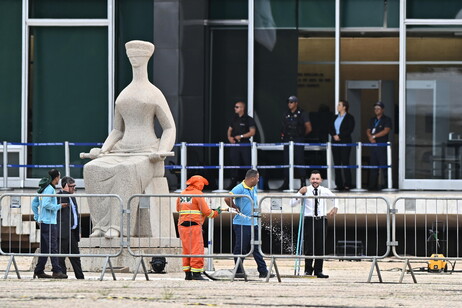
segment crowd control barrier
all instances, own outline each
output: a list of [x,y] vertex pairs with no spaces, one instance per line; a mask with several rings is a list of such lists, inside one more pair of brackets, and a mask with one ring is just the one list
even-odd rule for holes
[[314,201],[315,197],[311,196],[304,196],[299,198],[300,203],[292,206],[294,196],[280,195],[263,196],[259,202],[261,214],[260,238],[270,238],[267,242],[263,242],[260,248],[263,255],[271,259],[270,271],[274,266],[278,273],[276,259],[294,259],[294,275],[304,274],[303,265],[305,259],[356,260],[368,260],[372,261],[368,282],[370,282],[375,268],[381,283],[382,280],[377,260],[382,259],[390,254],[390,235],[389,204],[387,200],[381,197],[342,197],[320,196],[315,198],[325,201],[327,212],[336,204],[338,208],[337,214],[326,219],[320,217],[309,218],[321,222],[326,232],[322,231],[323,242],[322,247],[322,252],[311,249],[311,253],[307,246],[313,240],[305,236],[314,236],[315,232],[305,228],[314,228],[315,224],[307,222],[309,226],[305,226],[304,211],[302,204],[308,200]]
[[[0,196],[2,237],[0,253],[10,257],[5,273],[4,278],[8,278],[11,266],[13,265],[18,279],[20,279],[19,269],[15,260],[16,257],[79,257],[86,258],[88,262],[96,262],[95,258],[104,258],[100,279],[102,281],[108,266],[112,274],[113,279],[116,280],[111,260],[121,254],[123,248],[122,243],[122,238],[107,239],[103,237],[88,237],[92,232],[90,218],[90,206],[89,201],[97,201],[92,203],[97,205],[99,200],[111,198],[113,206],[105,213],[109,216],[116,217],[117,224],[120,228],[121,234],[125,233],[122,221],[122,214],[123,206],[121,198],[117,195],[111,194],[56,194],[52,195],[19,193],[6,193]],[[78,221],[72,221],[69,210],[66,216],[63,210],[58,211],[57,219],[61,224],[70,226],[69,228],[61,227],[59,223],[57,229],[58,246],[57,253],[39,251],[41,247],[41,239],[40,224],[35,221],[31,204],[34,197],[58,197],[58,203],[71,203],[67,197],[73,197],[77,204]],[[71,242],[63,240],[78,235],[79,232],[82,236],[79,243],[80,254],[71,254]],[[77,226],[77,235],[75,230],[71,230],[72,226]],[[51,242],[51,237],[47,240]]]
[[[218,170],[218,189],[213,192],[224,192],[224,169],[247,169],[251,168],[264,169],[289,169],[289,188],[287,192],[295,192],[294,175],[295,169],[327,169],[328,188],[332,188],[333,170],[339,168],[356,169],[356,188],[351,191],[365,191],[362,187],[362,169],[387,169],[388,174],[386,191],[393,191],[392,178],[391,143],[351,143],[345,144],[329,143],[295,143],[291,141],[287,143],[247,143],[243,144],[215,143],[190,143],[182,142],[174,146],[180,148],[179,155],[180,165],[167,164],[166,169],[180,170],[180,182],[178,192],[184,190],[189,170],[208,169]],[[13,187],[30,187],[30,179],[26,178],[26,168],[64,168],[64,175],[70,176],[70,168],[83,168],[82,164],[74,164],[70,163],[81,158],[71,156],[70,147],[90,147],[101,146],[101,143],[77,143],[65,141],[67,142],[43,143],[12,143],[4,142],[1,151],[7,153],[10,146],[22,147],[20,158],[21,164],[9,164],[7,155],[3,155],[3,161],[1,165],[3,173],[1,190],[7,190]],[[64,147],[63,164],[26,164],[25,154],[27,147],[42,146]],[[295,165],[293,155],[295,146],[304,146],[306,151],[326,150],[326,165]],[[188,159],[188,149],[193,147],[218,148],[218,165],[194,165]],[[238,147],[251,147],[251,166],[231,166],[225,165],[225,148]],[[383,166],[362,165],[362,147],[387,147],[387,164]],[[340,146],[356,147],[356,163],[348,166],[337,166],[333,163],[331,149]],[[289,164],[283,164],[283,154],[281,158],[282,164],[272,165],[264,165],[258,158],[259,151],[274,150],[283,151],[284,146],[289,146]],[[10,177],[8,168],[20,168],[19,177]]]
[[[412,275],[413,282],[417,282],[411,262],[423,261],[428,263],[428,272],[453,271],[456,261],[462,260],[460,239],[462,236],[462,221],[460,217],[462,213],[462,198],[452,198],[448,197],[444,198],[400,197],[395,200],[392,209],[392,247],[393,255],[398,258],[405,261],[400,280],[401,283],[406,272]],[[431,267],[430,261],[434,261],[435,267]]]
[[[235,215],[240,215],[252,223],[259,217],[259,212],[256,206],[254,216],[248,217],[240,213],[229,212],[224,199],[229,197],[238,198],[246,198],[253,204],[252,199],[246,195],[214,194],[191,195],[187,194],[145,194],[141,195],[133,195],[128,201],[127,209],[137,208],[136,212],[128,209],[126,220],[127,229],[140,236],[128,235],[128,250],[131,255],[139,259],[135,267],[133,279],[134,281],[141,267],[146,279],[149,280],[148,273],[144,258],[168,258],[201,257],[206,258],[206,270],[213,271],[213,258],[222,259],[229,259],[236,258],[237,260],[230,279],[234,281],[239,264],[243,263],[245,258],[253,253],[254,249],[252,244],[249,251],[238,254],[233,254],[233,239],[232,220]],[[178,233],[177,226],[179,215],[176,208],[176,202],[179,197],[186,198],[204,198],[212,210],[219,207],[224,211],[215,219],[209,218],[204,222],[203,229],[207,231],[206,241],[208,250],[202,255],[181,253],[182,244]],[[150,221],[150,234],[146,233],[146,220],[135,218],[148,217]],[[251,243],[254,243],[254,232],[251,228]],[[243,275],[246,281],[247,275]]]

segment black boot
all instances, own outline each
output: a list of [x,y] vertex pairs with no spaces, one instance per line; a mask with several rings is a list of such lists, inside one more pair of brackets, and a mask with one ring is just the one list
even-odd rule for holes
[[190,280],[194,279],[192,277],[192,273],[190,271],[186,271],[185,274],[185,280]]
[[208,280],[203,277],[202,276],[200,272],[195,272],[193,273],[192,274],[192,280]]

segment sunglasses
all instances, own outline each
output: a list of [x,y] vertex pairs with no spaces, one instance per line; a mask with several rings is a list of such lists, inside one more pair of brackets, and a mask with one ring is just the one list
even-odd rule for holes
[[68,185],[68,187],[72,188],[76,187],[76,184],[72,185]]

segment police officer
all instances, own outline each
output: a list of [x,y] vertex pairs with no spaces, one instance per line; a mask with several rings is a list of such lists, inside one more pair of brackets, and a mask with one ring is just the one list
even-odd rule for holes
[[[389,134],[392,128],[392,119],[384,114],[385,105],[380,101],[374,104],[374,110],[375,116],[370,119],[367,131],[366,132],[370,143],[385,143],[389,141]],[[384,145],[379,147],[374,147],[371,149],[370,164],[372,166],[383,166],[387,164],[387,149]],[[369,177],[369,190],[378,190],[378,169],[371,169]],[[387,181],[387,174],[386,169],[381,169],[383,176],[383,181],[382,186],[384,186]]]
[[[228,128],[227,134],[229,142],[233,144],[247,144],[247,146],[230,147],[230,164],[233,166],[246,166],[247,169],[251,164],[251,155],[250,138],[256,134],[256,127],[254,119],[246,114],[246,103],[239,101],[234,104],[235,114]],[[228,189],[232,189],[237,184],[239,179],[244,177],[239,177],[239,169],[231,169],[231,182]]]
[[[284,114],[282,122],[281,138],[283,142],[287,142],[292,141],[297,143],[304,142],[304,137],[312,131],[311,123],[308,114],[298,107],[298,98],[295,96],[290,96],[287,100],[288,108],[287,112]],[[304,146],[294,146],[294,164],[299,165],[304,165]],[[306,186],[306,169],[296,168],[295,171],[295,176],[301,179],[301,187]],[[289,181],[289,170],[286,168],[284,182],[280,189],[287,189]],[[289,165],[289,147],[284,145],[284,163]]]

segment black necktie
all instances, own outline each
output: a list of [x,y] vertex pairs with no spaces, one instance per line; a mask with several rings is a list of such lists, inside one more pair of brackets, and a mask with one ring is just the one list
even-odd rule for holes
[[[315,202],[314,215],[317,216],[318,216],[318,205],[319,201],[318,198],[315,198]],[[318,189],[316,188],[314,188],[313,193],[314,196],[317,196],[318,194]]]

